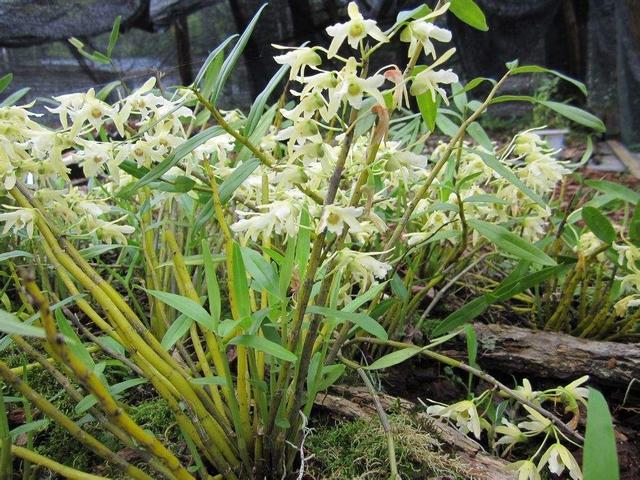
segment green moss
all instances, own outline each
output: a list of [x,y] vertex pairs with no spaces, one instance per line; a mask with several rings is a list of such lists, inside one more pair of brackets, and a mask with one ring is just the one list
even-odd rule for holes
[[[331,426],[323,426],[313,430],[306,440],[306,455],[313,455],[304,472],[314,479],[339,480],[373,478],[389,478],[389,468],[386,438],[377,418],[369,420],[348,421]],[[428,480],[442,477],[462,480],[466,478],[459,463],[453,458],[441,450],[439,443],[422,422],[404,414],[389,416],[394,435],[395,450],[400,476],[405,479],[418,478]]]

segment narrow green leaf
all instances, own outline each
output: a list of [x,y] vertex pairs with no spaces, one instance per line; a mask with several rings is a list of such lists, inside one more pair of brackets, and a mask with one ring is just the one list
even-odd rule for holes
[[401,11],[397,14],[396,21],[392,29],[407,21],[412,19],[421,18],[429,14],[431,10],[427,5],[423,4],[409,10]]
[[537,102],[573,121],[584,126],[591,128],[599,132],[605,132],[606,128],[603,122],[597,117],[592,114],[574,106],[552,101],[542,100],[538,100]]
[[334,318],[340,322],[350,322],[369,333],[380,339],[386,340],[388,337],[387,333],[383,327],[376,321],[368,315],[361,313],[348,312],[343,310],[341,311],[325,307],[315,306],[311,306],[307,308],[307,312],[324,316],[330,318]]
[[44,329],[23,323],[15,315],[0,309],[0,332],[10,335],[14,335],[39,338],[45,338],[46,336]]
[[0,478],[6,478],[8,479],[13,477],[12,466],[11,445],[12,441],[9,429],[9,425],[7,416],[8,408],[7,410],[5,399],[8,403],[9,398],[5,398],[1,388],[0,390]]
[[235,34],[227,38],[208,55],[206,59],[195,78],[194,83],[194,87],[203,88],[202,81],[206,82],[207,77],[217,77],[217,74],[222,65],[221,63],[216,70],[215,65],[216,59],[221,58],[223,55],[224,48],[234,39],[239,35]]
[[189,381],[193,384],[202,385],[210,385],[227,386],[227,381],[224,377],[218,376],[207,376],[205,377],[199,377],[193,378]]
[[601,180],[586,180],[585,184],[602,192],[624,201],[635,205],[640,202],[640,192],[634,191],[627,187],[618,183]]
[[154,290],[144,290],[147,292],[157,298],[164,303],[168,305],[205,327],[213,331],[214,331],[215,327],[213,323],[211,315],[200,305],[189,298],[176,294]]
[[173,322],[167,330],[161,341],[162,347],[166,350],[170,350],[175,344],[179,340],[188,332],[194,320],[186,315],[182,314]]
[[46,418],[25,423],[11,430],[10,434],[13,441],[15,442],[20,435],[33,432],[38,432],[43,430],[47,428],[50,424],[50,420]]
[[613,244],[616,238],[616,233],[614,227],[606,216],[597,208],[589,206],[584,206],[582,209],[582,217],[588,227],[600,240],[609,245]]
[[241,247],[242,257],[247,271],[254,281],[260,291],[265,290],[275,298],[280,298],[278,279],[277,273],[271,264],[258,252],[247,247]]
[[499,175],[508,181],[525,194],[541,206],[545,207],[546,203],[543,198],[538,195],[521,181],[508,167],[504,165],[493,155],[478,150],[477,152],[480,156],[485,164],[493,170]]
[[409,297],[409,293],[401,279],[397,273],[395,273],[390,280],[390,285],[392,290],[394,294],[398,297],[404,302],[408,301]]
[[234,170],[224,181],[220,186],[219,190],[221,201],[223,204],[230,200],[235,191],[253,172],[261,163],[255,158],[251,158],[238,166]]
[[[431,91],[426,92],[416,96],[416,100],[420,112],[425,123],[430,131],[434,131],[436,126],[436,121],[438,110],[438,106],[439,102],[437,97],[434,101]],[[416,75],[426,68],[425,66],[418,66],[412,71],[413,75]]]
[[628,234],[629,240],[637,246],[640,246],[640,203],[638,203],[635,208],[629,223],[629,232]]
[[323,377],[320,381],[318,387],[318,392],[324,391],[331,386],[343,375],[346,368],[344,364],[335,364],[324,366],[322,371]]
[[245,47],[262,12],[267,5],[265,4],[257,12],[247,26],[222,66],[220,73],[214,84],[212,93],[211,104],[216,105],[219,96],[228,78],[233,70]]
[[220,126],[212,126],[188,139],[188,140],[180,145],[168,156],[161,162],[155,166],[137,182],[126,186],[119,191],[119,196],[126,197],[131,195],[140,188],[158,179],[174,166],[183,158],[208,140],[225,132]]
[[214,326],[216,329],[221,317],[221,297],[213,258],[207,241],[203,239],[202,243],[203,259],[209,304],[209,309],[213,317]]
[[460,127],[453,122],[449,118],[441,113],[437,113],[436,118],[436,125],[441,132],[448,136],[452,137],[456,135]]
[[90,354],[87,350],[79,337],[71,326],[69,322],[60,309],[54,311],[54,314],[59,331],[67,338],[71,340],[68,345],[68,347],[71,351],[85,366],[91,370],[95,369],[95,364]]
[[467,128],[467,133],[481,146],[485,148],[490,151],[494,150],[493,149],[493,145],[491,140],[486,132],[478,122],[472,122]]
[[607,403],[602,394],[593,388],[589,388],[587,414],[586,430],[583,454],[583,470],[584,480],[620,480],[616,444],[616,440],[611,417]]
[[289,70],[289,65],[282,65],[270,80],[261,93],[257,96],[252,105],[248,115],[244,132],[245,136],[249,137],[253,133],[256,128],[271,94],[280,83]]
[[477,367],[477,359],[478,343],[476,334],[474,329],[471,324],[465,324],[465,332],[467,349],[468,359],[469,365],[473,367]]
[[13,79],[13,75],[12,72],[0,77],[0,93],[2,93],[11,83]]
[[[472,300],[456,311],[452,313],[436,326],[432,335],[442,335],[452,331],[479,316],[493,303],[506,301],[513,296],[535,286],[552,277],[559,276],[571,267],[567,264],[563,264],[552,267],[546,267],[536,272],[524,276],[524,269],[517,269],[514,271],[515,275],[511,275],[504,280],[491,292],[482,296]],[[522,263],[527,266],[527,261]]]
[[305,204],[301,213],[300,220],[300,226],[297,237],[295,260],[297,265],[300,278],[304,278],[310,253],[311,245],[310,239],[311,237],[311,227],[309,211],[306,204]]
[[555,70],[550,69],[536,65],[522,65],[511,69],[511,74],[532,73],[546,73],[551,74],[568,82],[575,86],[586,96],[588,92],[585,84],[577,80],[567,76]]
[[[109,391],[114,397],[134,387],[148,382],[147,378],[134,378],[113,385],[109,387]],[[97,400],[94,395],[88,395],[81,400],[75,407],[75,412],[79,414],[83,413],[96,404]]]
[[122,18],[121,16],[117,16],[114,22],[110,35],[107,50],[107,56],[110,57],[114,48],[118,40],[120,32],[120,27]]
[[502,226],[475,219],[470,219],[466,222],[479,233],[493,243],[500,249],[521,259],[526,260],[543,265],[553,266],[557,263],[542,251],[526,240],[516,235]]
[[32,254],[28,252],[19,250],[15,250],[1,254],[0,255],[0,262],[1,262],[14,258],[19,258],[23,257],[28,259],[33,258]]
[[233,297],[240,317],[236,320],[240,320],[251,317],[251,306],[249,296],[249,290],[246,270],[242,255],[240,246],[237,242],[233,242],[232,262],[233,280],[231,288],[233,289]]
[[31,89],[29,86],[24,88],[20,89],[15,92],[6,98],[0,103],[0,107],[6,107],[15,105],[18,101],[24,97]]
[[239,345],[258,350],[273,356],[282,360],[294,363],[297,361],[297,356],[282,346],[263,337],[255,335],[244,335],[232,339],[229,343],[233,345]]
[[396,350],[378,359],[366,368],[368,370],[373,370],[384,369],[402,363],[420,353],[422,349],[418,347],[409,347]]
[[461,21],[481,31],[488,31],[489,28],[487,24],[485,16],[481,9],[474,0],[452,0],[449,9]]

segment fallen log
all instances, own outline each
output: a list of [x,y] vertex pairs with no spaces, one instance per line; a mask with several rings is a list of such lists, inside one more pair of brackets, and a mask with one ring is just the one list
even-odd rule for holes
[[[387,411],[392,408],[396,410],[400,408],[407,412],[411,412],[426,423],[431,433],[446,445],[446,450],[456,456],[456,460],[463,464],[465,470],[471,478],[479,480],[513,480],[517,477],[515,473],[506,469],[508,462],[486,453],[480,445],[454,428],[429,416],[423,411],[418,411],[415,404],[409,401],[384,394],[378,393],[379,399],[383,407]],[[379,421],[372,396],[367,389],[358,387],[334,386],[328,394],[318,396],[314,404],[334,416],[354,420],[360,418],[370,418],[374,421]]]
[[[502,371],[506,370],[510,373],[530,374],[538,377],[562,380],[572,380],[588,374],[594,382],[602,385],[626,388],[633,379],[640,383],[640,343],[630,344],[583,339],[556,332],[538,331],[513,326],[492,324],[488,325],[475,323],[474,328],[478,341],[478,364],[484,369],[490,371]],[[456,349],[443,351],[447,355],[462,359],[466,358],[466,346],[460,344]]]

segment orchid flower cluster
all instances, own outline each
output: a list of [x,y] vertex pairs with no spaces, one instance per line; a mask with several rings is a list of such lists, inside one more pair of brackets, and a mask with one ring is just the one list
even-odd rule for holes
[[[399,39],[409,44],[408,55],[414,64],[422,50],[434,63],[415,74],[392,64],[368,76],[366,60],[339,56],[344,43],[362,53],[365,42],[376,42],[370,51],[391,40],[396,31],[383,32],[373,20],[365,20],[353,1],[348,7],[349,21],[326,28],[333,41],[327,51],[320,47],[293,48],[275,57],[276,62],[288,66],[293,101],[279,110],[282,122],[266,131],[258,147],[277,163],[273,167],[259,166],[233,194],[235,220],[230,228],[244,243],[274,236],[291,237],[298,234],[302,212],[308,212],[312,222],[304,228],[346,236],[346,242],[335,258],[362,289],[386,277],[392,266],[373,253],[406,201],[430,173],[430,165],[438,160],[445,146],[438,146],[430,155],[395,139],[383,139],[375,152],[370,147],[374,133],[362,132],[354,139],[344,165],[346,185],[368,168],[370,174],[363,204],[353,203],[354,189],[340,188],[333,204],[324,207],[313,199],[325,197],[340,151],[339,142],[347,132],[338,133],[345,121],[341,116],[345,109],[365,111],[372,107],[400,111],[412,95],[428,94],[449,104],[446,86],[459,81],[454,72],[436,68],[453,55],[453,48],[438,57],[437,46],[451,42],[451,32],[432,23],[449,8],[447,3],[405,25]],[[0,163],[4,188],[11,189],[16,179],[28,176],[36,183],[43,207],[65,223],[64,231],[75,235],[96,233],[99,239],[124,243],[135,227],[121,224],[116,209],[105,203],[113,192],[134,179],[119,168],[125,160],[148,170],[168,156],[189,139],[195,119],[194,111],[186,105],[193,99],[189,90],[180,90],[168,99],[153,88],[156,80],[152,79],[113,105],[98,98],[94,91],[55,97],[60,106],[48,110],[58,115],[61,128],[54,131],[36,123],[27,108],[11,107],[1,109],[3,136]],[[419,202],[405,236],[410,246],[427,241],[440,231],[440,242],[453,245],[461,241],[462,215],[498,223],[518,223],[524,237],[534,242],[543,236],[551,210],[536,204],[486,164],[482,156],[494,155],[536,194],[549,195],[558,181],[569,172],[533,130],[518,134],[508,147],[499,151],[463,142],[455,171],[441,170],[435,182],[441,186]],[[238,146],[234,137],[223,132],[196,147],[162,177],[169,182],[185,174],[198,182],[204,177],[202,162],[217,160],[216,176],[223,181],[234,172]],[[0,214],[5,230],[33,232],[32,212],[7,206],[8,212]],[[70,162],[81,166],[87,178],[102,180],[104,188],[63,189]],[[323,54],[341,67],[335,70],[323,70]],[[247,120],[234,111],[227,119],[238,126]],[[477,233],[473,232],[473,243],[480,241]],[[446,187],[457,182],[456,192]],[[196,199],[196,189],[186,194]]]
[[[528,405],[502,399],[497,405],[493,404],[494,400],[489,390],[470,400],[465,400],[449,405],[435,404],[427,407],[427,414],[452,422],[464,435],[471,434],[480,441],[484,430],[494,449],[504,457],[516,455],[513,450],[526,446],[528,452],[535,451],[529,458],[513,462],[509,468],[517,472],[519,480],[540,480],[542,471],[546,468],[551,474],[560,475],[566,470],[573,480],[582,480],[581,467],[565,444],[571,442],[549,419]],[[565,414],[573,415],[572,425],[577,425],[581,414],[581,407],[585,408],[589,390],[583,386],[588,380],[589,376],[584,376],[566,385],[542,391],[535,391],[526,377],[515,389],[525,400],[541,407],[546,403],[552,403],[555,408],[562,407]],[[535,443],[535,450],[530,447]]]

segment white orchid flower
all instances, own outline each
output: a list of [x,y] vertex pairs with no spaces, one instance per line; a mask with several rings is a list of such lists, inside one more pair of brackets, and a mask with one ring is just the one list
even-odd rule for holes
[[[304,77],[306,66],[317,67],[322,63],[321,57],[310,47],[301,47],[297,48],[294,48],[284,54],[275,56],[274,59],[278,64],[290,66],[289,79],[294,80],[300,74]],[[274,44],[272,47],[283,50],[291,48]]]
[[361,14],[355,2],[349,2],[348,9],[349,21],[331,26],[327,27],[326,31],[333,39],[328,50],[327,56],[330,60],[335,55],[346,38],[348,44],[353,48],[357,48],[360,41],[369,36],[380,42],[389,42],[388,38],[377,25],[376,21],[369,19],[365,20]]
[[432,100],[436,101],[436,95],[440,95],[447,106],[449,103],[446,91],[439,85],[444,84],[452,84],[458,82],[458,77],[451,69],[445,70],[440,70],[426,69],[417,74],[412,83],[410,93],[415,96],[427,92],[431,93]]
[[566,447],[559,443],[555,443],[549,447],[546,452],[542,456],[537,467],[539,471],[546,465],[547,465],[550,472],[560,476],[566,467],[572,480],[582,480],[583,476],[579,466],[576,460]]
[[25,229],[29,238],[33,238],[34,226],[34,213],[33,209],[27,208],[20,208],[7,205],[3,207],[12,210],[12,211],[0,214],[0,222],[6,222],[2,232],[4,236],[11,228],[17,234],[19,230]]
[[465,400],[448,406],[438,405],[432,405],[427,408],[427,413],[430,415],[448,418],[456,422],[458,429],[463,433],[472,432],[476,439],[480,440],[482,429],[480,419],[475,404],[469,400]]
[[327,205],[324,210],[317,228],[317,232],[319,233],[326,229],[330,232],[340,235],[345,227],[345,224],[349,228],[351,232],[358,232],[362,230],[362,228],[357,218],[361,216],[363,212],[363,207],[342,207],[334,205]]
[[511,470],[518,472],[518,476],[517,480],[541,480],[541,477],[537,468],[535,464],[530,460],[523,460],[508,465],[506,469]]
[[452,36],[450,31],[435,25],[422,19],[418,19],[409,23],[400,34],[400,40],[404,42],[410,42],[407,56],[412,57],[420,44],[422,46],[426,55],[431,55],[435,60],[436,56],[436,51],[432,39],[443,43],[447,43],[451,41]]

